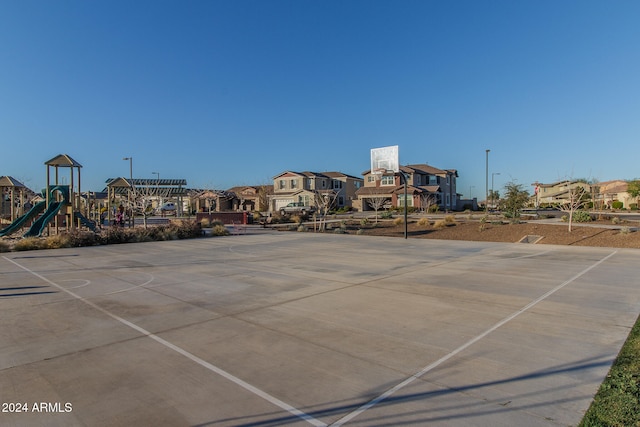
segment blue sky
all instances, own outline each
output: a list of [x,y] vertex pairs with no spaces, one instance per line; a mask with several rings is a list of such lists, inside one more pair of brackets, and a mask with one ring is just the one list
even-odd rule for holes
[[486,149],[490,149],[489,176],[494,175],[496,189],[513,180],[530,190],[534,180],[547,183],[571,177],[603,180],[640,178],[640,1],[543,0],[529,1],[460,1],[292,0],[174,1],[0,0],[0,175],[12,175],[37,191],[46,184],[46,161],[58,154],[68,154],[82,164],[82,190],[101,190],[107,177],[129,176],[129,163],[121,158],[132,156],[135,178],[185,178],[190,187],[227,188],[238,185],[266,184],[283,170],[338,171],[358,176],[370,166],[370,148],[399,145],[400,164],[427,163],[440,169],[458,169],[458,193],[484,198]]

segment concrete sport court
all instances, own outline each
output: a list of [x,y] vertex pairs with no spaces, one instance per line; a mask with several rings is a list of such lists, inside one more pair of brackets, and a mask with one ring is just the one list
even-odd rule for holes
[[0,254],[0,383],[3,426],[247,426],[316,425],[383,426],[414,425],[453,426],[562,426],[578,424],[639,314],[640,301],[637,271],[639,250],[402,239],[289,232],[265,233],[203,239]]

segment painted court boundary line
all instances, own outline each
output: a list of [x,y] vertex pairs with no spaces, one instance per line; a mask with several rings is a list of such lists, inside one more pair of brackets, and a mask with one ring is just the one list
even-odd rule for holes
[[131,328],[152,339],[170,349],[186,357],[194,362],[236,384],[248,391],[277,406],[285,410],[291,414],[315,426],[324,427],[328,425],[271,395],[246,382],[222,369],[167,341],[139,326],[106,310],[92,302],[65,288],[9,258],[2,256],[2,258],[49,284],[59,289],[67,294],[123,324]]
[[616,250],[559,285],[552,289],[514,313],[503,319],[484,332],[468,341],[456,349],[430,364],[419,371],[375,398],[366,403],[357,409],[346,415],[330,425],[332,427],[336,427],[341,426],[376,405],[423,376],[441,364],[458,354],[526,311],[533,307],[553,294],[574,281],[616,254]]

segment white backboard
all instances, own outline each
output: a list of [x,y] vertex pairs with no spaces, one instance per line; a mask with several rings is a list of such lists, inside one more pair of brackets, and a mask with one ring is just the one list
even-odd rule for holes
[[383,169],[386,171],[392,171],[395,173],[399,172],[398,145],[390,146],[371,149],[371,169],[372,173]]

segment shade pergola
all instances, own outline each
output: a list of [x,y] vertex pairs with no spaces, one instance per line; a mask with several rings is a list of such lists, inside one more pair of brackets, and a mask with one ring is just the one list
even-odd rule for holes
[[[24,213],[25,195],[27,188],[18,180],[10,176],[0,176],[0,193],[3,195],[7,192],[10,196],[10,220],[13,221],[19,216]],[[16,209],[15,203],[16,197],[16,192],[19,196],[20,204],[20,208]],[[4,197],[2,199],[2,214],[4,215],[5,208],[4,206],[5,200]]]

